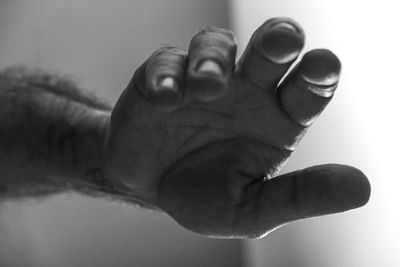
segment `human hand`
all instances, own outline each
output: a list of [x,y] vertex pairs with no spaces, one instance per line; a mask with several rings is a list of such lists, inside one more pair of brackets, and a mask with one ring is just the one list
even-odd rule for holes
[[105,176],[126,187],[142,203],[165,211],[184,227],[201,234],[212,236],[245,238],[260,237],[282,224],[298,219],[343,211],[364,205],[368,200],[370,192],[369,182],[359,170],[348,166],[331,164],[311,167],[304,170],[277,176],[278,171],[287,160],[308,127],[330,101],[339,81],[340,63],[336,56],[327,50],[320,49],[308,52],[301,61],[278,86],[279,82],[299,55],[304,43],[304,32],[292,19],[276,18],[267,21],[253,35],[247,48],[239,62],[235,65],[236,44],[232,32],[217,28],[208,28],[200,32],[192,39],[188,53],[178,48],[163,48],[157,51],[137,69],[133,78],[117,102],[106,130],[103,171]]

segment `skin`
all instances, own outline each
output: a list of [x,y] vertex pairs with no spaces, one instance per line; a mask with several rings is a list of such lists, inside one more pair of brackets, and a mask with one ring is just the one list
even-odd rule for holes
[[[39,155],[51,153],[52,157],[43,156],[35,161],[17,153],[19,162],[26,162],[28,172],[39,185],[55,188],[57,193],[69,187],[82,192],[97,191],[167,213],[186,229],[208,236],[230,238],[257,238],[290,221],[358,208],[369,201],[370,184],[362,172],[350,166],[331,164],[312,167],[277,177],[280,169],[290,156],[307,129],[330,101],[339,82],[340,62],[334,54],[324,49],[313,50],[305,54],[298,65],[281,81],[300,53],[304,44],[304,32],[295,21],[285,18],[276,18],[267,21],[254,33],[244,53],[236,64],[236,41],[232,32],[214,27],[206,28],[193,37],[188,52],[173,47],[163,48],[153,53],[138,69],[111,112],[75,103],[71,110],[80,110],[70,115],[64,112],[57,115],[73,123],[73,134],[66,135],[63,129],[54,130],[55,140],[64,140],[56,150],[51,147]],[[34,154],[41,143],[24,143],[12,151],[19,151],[25,147]],[[11,181],[15,177],[26,177],[11,168],[8,172],[3,172],[4,181]],[[39,129],[59,125],[59,120],[51,121],[34,126]],[[27,183],[25,178],[21,178],[9,188],[18,188]],[[3,155],[10,167],[17,161]],[[40,140],[49,141],[39,131],[34,129]],[[10,133],[7,137],[16,141],[12,129],[7,128]],[[56,177],[47,180],[39,177]],[[49,106],[51,101],[41,101]],[[44,117],[37,116],[41,122]]]
[[[278,87],[278,83],[298,56],[304,44],[304,32],[297,23],[287,18],[276,18],[266,22],[253,35],[247,48],[239,62],[235,65],[236,42],[232,32],[216,28],[208,28],[200,32],[192,39],[188,53],[176,48],[164,48],[156,52],[138,69],[113,110],[105,143],[105,162],[103,171],[107,177],[114,177],[139,195],[143,199],[171,215],[181,225],[193,231],[210,236],[247,238],[262,236],[278,226],[296,219],[342,211],[363,205],[368,201],[370,189],[367,179],[359,170],[344,165],[324,165],[281,176],[276,175],[312,122],[330,101],[339,81],[340,63],[336,56],[327,50],[314,50],[309,52]],[[164,77],[171,77],[176,81],[168,87],[157,82]],[[208,62],[203,72],[197,71],[204,60],[211,60],[214,64]]]

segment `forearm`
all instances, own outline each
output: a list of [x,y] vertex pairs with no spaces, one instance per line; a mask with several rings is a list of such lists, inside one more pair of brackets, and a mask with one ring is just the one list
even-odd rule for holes
[[87,191],[96,186],[96,181],[92,181],[91,172],[101,169],[102,153],[102,147],[105,128],[111,112],[100,105],[87,102],[89,98],[68,91],[70,84],[64,88],[54,88],[63,84],[37,77],[31,77],[19,76],[14,73],[3,74],[0,83],[0,181],[1,195],[7,197],[36,195],[73,189],[83,191]]

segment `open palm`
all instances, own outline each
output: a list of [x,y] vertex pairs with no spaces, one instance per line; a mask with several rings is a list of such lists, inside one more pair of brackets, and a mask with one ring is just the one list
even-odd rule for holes
[[302,29],[291,19],[277,18],[266,22],[254,33],[247,48],[239,62],[235,65],[236,43],[232,32],[212,27],[199,32],[192,40],[188,53],[180,49],[169,47],[158,50],[136,71],[132,80],[123,93],[113,111],[107,131],[104,150],[104,172],[112,179],[128,188],[139,201],[167,212],[179,223],[190,230],[206,235],[225,237],[259,237],[280,225],[301,218],[342,211],[360,206],[367,202],[369,195],[369,183],[361,172],[351,167],[340,165],[323,165],[276,177],[281,166],[288,158],[307,128],[323,109],[332,97],[339,81],[340,61],[328,50],[314,50],[306,54],[298,65],[281,81],[303,47],[304,37]]

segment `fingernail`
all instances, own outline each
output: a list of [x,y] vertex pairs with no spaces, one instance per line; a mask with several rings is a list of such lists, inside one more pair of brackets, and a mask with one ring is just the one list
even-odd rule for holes
[[175,91],[178,91],[178,85],[176,81],[173,77],[167,76],[168,77],[164,77],[159,80],[157,88],[160,89],[167,89]]
[[205,74],[209,74],[219,76],[223,76],[223,72],[222,69],[218,63],[213,60],[209,60],[209,59],[204,61],[198,66],[196,71],[199,73]]
[[295,25],[293,21],[293,23],[286,21],[280,21],[265,26],[261,33],[261,38],[259,42],[261,47],[262,53],[269,59],[275,63],[279,64],[283,64],[288,63],[296,59],[304,45],[304,35],[300,27]]
[[179,85],[177,81],[174,77],[168,76],[163,76],[157,81],[156,85],[151,88],[150,92],[149,97],[151,101],[159,111],[168,112],[175,110],[177,106],[180,101],[182,96],[179,92]]
[[316,85],[325,86],[330,86],[336,84],[339,80],[340,72],[341,68],[341,64],[338,58],[333,53],[328,50],[324,49],[317,49],[309,52],[305,55],[301,62],[299,66],[300,73],[304,80],[308,82]]
[[341,64],[338,58],[331,52],[325,49],[317,49],[306,53],[295,71],[296,75],[294,79],[295,83],[301,88],[306,88],[315,94],[327,98],[333,96],[338,84],[340,76]]
[[273,28],[277,28],[286,29],[296,33],[301,33],[301,29],[297,26],[293,25],[293,24],[286,21],[280,21],[272,23],[270,27]]

